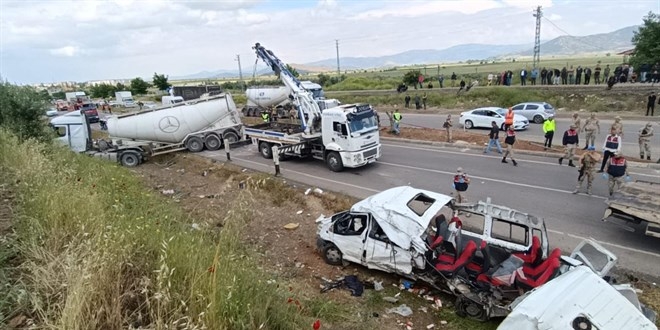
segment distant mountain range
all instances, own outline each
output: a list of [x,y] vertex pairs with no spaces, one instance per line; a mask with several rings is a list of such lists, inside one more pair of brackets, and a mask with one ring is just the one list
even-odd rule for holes
[[[454,62],[473,60],[482,60],[504,58],[512,58],[533,55],[533,50],[528,44],[522,45],[463,44],[439,50],[427,49],[406,51],[401,53],[376,57],[340,57],[341,68],[350,70],[361,69],[368,69],[406,65]],[[589,53],[595,53],[614,52],[629,49],[633,47],[631,40],[634,32],[640,26],[630,26],[612,32],[585,36],[561,36],[541,44],[541,55],[575,55]],[[290,64],[302,73],[310,72],[332,71],[336,69],[336,58],[332,58],[303,64]],[[238,70],[219,70],[217,71],[204,71],[186,76],[170,77],[174,80],[195,79],[230,78],[239,76]],[[264,69],[256,72],[257,75],[271,74],[270,69]]]

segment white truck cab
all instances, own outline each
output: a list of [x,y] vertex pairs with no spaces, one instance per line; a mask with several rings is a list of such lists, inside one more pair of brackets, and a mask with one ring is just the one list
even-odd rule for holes
[[376,161],[380,156],[380,145],[377,120],[374,113],[369,105],[347,105],[328,109],[322,112],[322,140],[324,145],[327,150],[337,151],[341,156],[342,164],[346,167],[355,168]]

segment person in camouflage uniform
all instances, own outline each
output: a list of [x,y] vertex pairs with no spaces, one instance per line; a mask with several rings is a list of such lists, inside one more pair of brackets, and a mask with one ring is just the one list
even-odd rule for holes
[[591,145],[593,146],[589,146],[588,151],[583,154],[580,158],[578,162],[579,167],[579,171],[578,182],[574,191],[573,190],[573,194],[577,194],[582,186],[585,179],[587,179],[587,194],[590,195],[592,194],[592,185],[594,177],[594,170],[597,165],[601,160],[601,154],[595,151],[595,146]]
[[583,131],[585,132],[585,138],[586,142],[585,146],[582,150],[587,150],[591,146],[595,146],[596,135],[600,133],[600,128],[599,121],[596,117],[596,113],[592,113],[589,118],[585,120],[585,123],[583,127]]
[[623,125],[621,122],[621,117],[616,115],[614,123],[612,124],[611,129],[616,131],[616,134],[622,137],[624,136],[623,129]]
[[648,161],[651,159],[651,139],[654,135],[653,130],[652,123],[648,122],[644,128],[640,129],[639,136],[640,159],[644,159],[645,154]]
[[572,120],[572,124],[575,125],[577,132],[580,132],[582,128],[582,123],[578,113],[576,111],[573,115]]

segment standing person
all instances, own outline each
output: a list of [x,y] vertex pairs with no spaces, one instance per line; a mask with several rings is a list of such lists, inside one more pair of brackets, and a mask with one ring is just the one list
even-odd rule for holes
[[499,130],[500,130],[496,122],[492,120],[491,125],[491,129],[489,133],[489,142],[485,150],[484,149],[484,153],[489,153],[492,146],[496,146],[497,149],[499,154],[503,154],[502,150],[501,145],[499,141]]
[[573,123],[569,129],[565,131],[562,140],[562,144],[565,148],[565,152],[563,156],[559,158],[558,162],[561,166],[564,158],[569,159],[568,166],[575,167],[573,163],[573,159],[576,146],[579,145],[579,139],[577,127]]
[[655,92],[651,92],[649,96],[648,97],[647,108],[646,112],[646,116],[649,116],[649,112],[651,117],[654,116],[654,110],[656,98]]
[[409,108],[409,106],[411,99],[410,95],[406,94],[405,98],[404,99],[405,103],[405,107],[408,108]]
[[583,129],[585,133],[585,142],[586,140],[585,146],[582,150],[587,150],[589,146],[595,146],[595,142],[596,132],[597,130],[597,134],[600,134],[600,130],[599,121],[596,117],[596,113],[591,113],[590,118],[586,119],[584,124]]
[[615,129],[616,130],[616,134],[622,137],[624,136],[623,128],[623,124],[621,122],[621,117],[616,115],[614,123],[612,124],[611,129]]
[[421,100],[419,95],[415,95],[414,102],[415,100],[415,106],[417,110],[421,109]]
[[531,72],[530,79],[531,85],[536,85],[537,78],[539,74],[539,69],[537,68],[533,68]]
[[604,70],[604,81],[608,82],[610,75],[610,68],[609,64],[607,64]]
[[511,106],[510,108],[509,106],[508,111],[505,116],[504,127],[505,130],[507,130],[511,127],[513,127],[514,119],[514,113]]
[[592,72],[591,68],[588,67],[584,69],[585,74],[584,85],[589,85],[590,83]]
[[576,85],[580,85],[581,83],[581,81],[583,70],[581,66],[578,66],[576,70],[576,76],[575,83]]
[[552,147],[552,142],[556,128],[556,123],[554,117],[554,115],[550,115],[544,122],[543,126],[543,130],[545,139],[544,144],[544,150],[546,150]]
[[600,63],[598,63],[595,68],[594,70],[594,74],[595,84],[597,85],[601,84],[601,78],[600,80],[601,70]]
[[581,130],[582,125],[581,118],[580,118],[578,113],[576,112],[575,112],[572,117],[572,124],[575,125],[578,132]]
[[594,171],[597,164],[600,159],[600,154],[596,152],[594,146],[590,146],[587,151],[581,156],[578,162],[579,168],[579,173],[578,182],[574,191],[573,190],[573,194],[577,194],[579,191],[586,176],[587,182],[587,194],[590,195],[592,194],[592,186],[594,175]]
[[604,178],[605,177],[609,176],[608,185],[609,191],[609,195],[612,196],[615,190],[615,185],[618,191],[622,183],[622,179],[625,175],[626,181],[630,180],[630,178],[627,169],[627,163],[625,159],[620,152],[616,152],[611,158],[607,164],[606,171],[607,175],[603,174]]
[[426,110],[427,92],[426,94],[426,91],[423,95],[422,99],[423,109]]
[[572,85],[573,83],[574,85],[574,77],[575,71],[572,65],[571,65],[568,71],[568,83]]
[[453,142],[452,137],[452,133],[451,129],[453,126],[451,116],[449,113],[444,123],[443,124],[443,128],[445,128],[446,132],[447,141],[448,143]]
[[567,68],[565,67],[563,67],[561,71],[561,84],[563,85],[567,85],[568,80],[568,75]]
[[458,96],[463,89],[464,89],[466,84],[464,80],[462,79],[461,78],[459,90],[458,89],[457,94]]
[[455,87],[455,82],[457,78],[457,77],[455,73],[456,72],[452,72],[451,78],[449,79],[451,79],[451,83],[452,87]]
[[402,116],[397,108],[394,112],[392,115],[392,119],[394,120],[394,124],[393,131],[395,135],[400,135],[400,123],[402,119]]
[[268,111],[264,111],[261,113],[261,117],[263,121],[263,122],[267,123],[270,122],[270,112]]
[[514,166],[518,166],[516,161],[513,157],[513,146],[515,143],[516,138],[515,136],[515,132],[512,126],[507,129],[506,134],[505,142],[506,146],[506,151],[501,162],[504,163],[508,163],[506,160],[507,157],[510,157],[512,162]]
[[445,75],[441,74],[440,75],[438,79],[439,83],[439,87],[442,88],[443,88],[444,76]]
[[651,139],[654,134],[653,132],[652,123],[648,122],[644,128],[640,129],[639,136],[640,159],[644,159],[645,154],[648,161],[651,159]]
[[470,181],[470,179],[460,166],[456,174],[453,179],[453,185],[457,196],[456,201],[458,204],[467,202],[466,194]]
[[521,86],[525,86],[526,84],[527,75],[527,71],[524,67],[520,72]]
[[546,68],[544,67],[543,67],[540,74],[541,76],[541,85],[547,85],[547,76],[548,72]]
[[617,133],[616,128],[611,128],[610,133],[606,138],[603,147],[603,160],[600,168],[598,173],[602,173],[609,158],[616,152],[620,152],[622,145],[622,139]]

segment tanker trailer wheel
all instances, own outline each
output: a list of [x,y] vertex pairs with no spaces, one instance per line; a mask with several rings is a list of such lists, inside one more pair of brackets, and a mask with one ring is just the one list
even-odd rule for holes
[[185,147],[191,152],[199,152],[203,150],[204,146],[204,144],[201,138],[196,136],[191,136],[193,137],[189,137],[185,143]]
[[221,140],[218,136],[214,134],[209,134],[206,138],[204,143],[207,149],[212,151],[217,150],[219,150],[222,144]]
[[259,143],[259,150],[262,156],[267,159],[271,159],[273,156],[271,146],[271,144],[267,142],[263,142],[263,141]]
[[223,140],[226,142],[231,144],[232,143],[238,142],[240,139],[238,135],[234,132],[228,131],[230,132],[225,132],[223,135]]
[[483,305],[477,303],[463,296],[459,296],[455,302],[456,314],[461,317],[469,317],[477,320],[483,322],[488,321],[488,314]]
[[129,167],[134,167],[140,164],[140,154],[135,151],[126,151],[121,154],[119,159],[122,166]]

